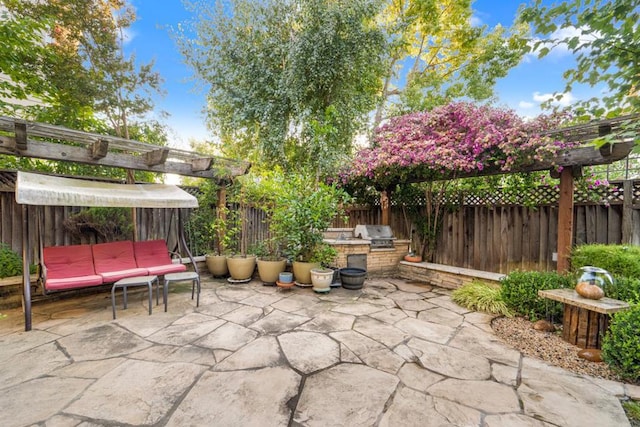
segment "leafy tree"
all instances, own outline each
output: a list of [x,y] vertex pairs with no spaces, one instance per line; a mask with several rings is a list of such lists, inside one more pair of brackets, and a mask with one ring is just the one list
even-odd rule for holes
[[[426,110],[462,97],[477,100],[486,100],[493,96],[493,87],[497,79],[506,75],[509,69],[518,64],[523,55],[526,26],[519,24],[510,29],[499,26],[489,29],[486,25],[472,26],[472,0],[402,0],[387,2],[386,8],[381,16],[381,21],[391,41],[391,49],[386,59],[387,73],[385,78],[383,95],[375,115],[374,128],[387,116]],[[394,87],[393,83],[406,73],[406,84],[401,87]]]
[[46,20],[38,20],[27,17],[18,17],[5,11],[0,14],[0,38],[2,42],[0,46],[0,110],[4,114],[13,114],[22,109],[27,105],[45,98],[51,90],[47,81],[39,71],[39,64],[43,57],[53,61],[50,53],[42,43],[41,34],[47,27]]
[[383,72],[381,58],[385,45],[382,31],[375,24],[374,19],[380,9],[378,0],[350,0],[341,2],[328,0],[276,1],[233,0],[213,6],[200,3],[191,6],[198,16],[195,26],[197,38],[191,39],[179,34],[178,41],[187,62],[193,67],[198,78],[210,86],[208,97],[208,119],[212,128],[219,134],[223,144],[223,154],[243,157],[253,161],[263,160],[269,165],[289,158],[288,168],[319,168],[318,159],[338,153],[349,153],[354,135],[366,124],[367,114],[375,107]]
[[542,58],[557,48],[565,48],[576,55],[576,66],[564,72],[566,83],[565,92],[569,92],[576,83],[588,84],[592,86],[603,83],[607,86],[607,92],[600,98],[596,97],[582,102],[581,106],[584,111],[594,116],[615,115],[626,112],[638,112],[640,108],[638,81],[640,74],[640,33],[638,25],[640,18],[640,3],[636,0],[571,0],[545,7],[540,0],[536,0],[533,4],[520,10],[520,21],[533,24],[537,33],[549,37],[538,40],[531,44],[531,49]]
[[[144,115],[153,109],[152,95],[160,92],[160,75],[153,71],[153,63],[138,65],[134,55],[126,56],[123,48],[124,32],[136,18],[133,8],[124,0],[92,0],[88,1],[60,0],[39,1],[1,0],[1,4],[6,7],[8,20],[0,25],[0,31],[9,35],[9,42],[0,46],[0,70],[9,69],[14,87],[23,88],[26,94],[41,99],[43,103],[28,110],[22,116],[33,120],[62,125],[76,129],[111,134],[126,138],[132,138],[160,145],[166,145],[166,129],[160,122],[145,120]],[[10,160],[1,163],[19,166],[24,169],[47,169],[62,173],[88,174],[102,176],[123,176],[122,170],[53,162]],[[18,92],[14,98],[21,99],[25,96]],[[43,83],[32,76],[41,76]],[[144,174],[148,179],[152,174]]]

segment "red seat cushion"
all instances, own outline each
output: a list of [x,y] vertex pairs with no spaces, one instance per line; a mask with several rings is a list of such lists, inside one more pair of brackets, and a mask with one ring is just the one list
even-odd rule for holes
[[138,241],[133,243],[136,262],[138,267],[150,267],[162,265],[172,264],[172,260],[169,256],[167,246],[164,240],[151,240],[147,241]]
[[162,275],[170,273],[181,272],[186,271],[186,266],[182,264],[173,263],[170,257],[165,240],[151,240],[149,241],[139,241],[133,243],[136,260],[138,267],[142,267],[147,269],[151,275]]
[[45,283],[45,288],[50,291],[61,290],[65,290],[88,287],[89,286],[95,286],[102,285],[104,282],[102,276],[98,275],[86,275],[88,276],[83,276],[54,279],[47,279]]
[[166,264],[166,265],[146,267],[150,275],[163,275],[171,273],[183,272],[187,270],[186,265],[182,264]]
[[125,269],[114,271],[106,271],[99,273],[105,283],[112,283],[124,278],[135,277],[147,276],[150,274],[146,268],[133,268],[131,269]]
[[43,263],[47,270],[47,279],[54,279],[74,277],[95,275],[91,245],[72,245],[70,246],[61,246],[47,247],[43,248]]
[[92,245],[92,250],[93,254],[95,271],[98,274],[133,269],[138,267],[135,260],[132,241],[120,241],[118,242],[113,242],[97,244]]

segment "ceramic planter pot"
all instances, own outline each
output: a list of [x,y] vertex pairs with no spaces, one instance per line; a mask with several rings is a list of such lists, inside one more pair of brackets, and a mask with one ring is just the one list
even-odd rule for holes
[[223,255],[205,255],[205,261],[208,269],[211,274],[216,277],[222,277],[228,275],[227,261],[227,257]]
[[313,285],[313,290],[320,293],[329,292],[331,285],[333,281],[334,271],[330,269],[318,268],[320,269],[315,268],[310,270],[311,277],[311,281]]
[[285,284],[292,283],[293,281],[293,273],[289,272],[281,272],[280,274],[279,272],[279,277],[278,281],[281,283]]
[[258,273],[261,281],[270,284],[274,284],[279,278],[279,274],[286,269],[286,259],[276,260],[266,260],[258,259],[257,261]]
[[311,269],[316,268],[320,268],[320,263],[311,263],[307,262],[293,261],[293,273],[297,284],[306,285],[311,285]]
[[247,257],[239,256],[227,257],[227,264],[231,278],[234,280],[246,280],[250,279],[253,275],[255,269],[256,261],[256,257],[252,255]]

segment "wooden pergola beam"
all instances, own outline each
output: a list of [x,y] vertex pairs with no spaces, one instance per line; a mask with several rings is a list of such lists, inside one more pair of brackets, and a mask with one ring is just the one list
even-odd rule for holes
[[[251,166],[249,162],[201,154],[189,151],[165,147],[117,137],[80,131],[43,123],[27,122],[18,119],[0,116],[0,131],[7,135],[0,135],[0,154],[60,161],[69,161],[92,165],[116,167],[128,169],[212,179],[221,182],[227,182],[247,173]],[[51,142],[56,139],[60,142]]]

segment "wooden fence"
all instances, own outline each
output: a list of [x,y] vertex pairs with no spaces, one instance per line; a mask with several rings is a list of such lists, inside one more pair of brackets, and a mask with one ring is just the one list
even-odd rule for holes
[[[507,274],[515,269],[528,270],[556,270],[554,255],[557,250],[557,221],[558,215],[556,190],[545,188],[539,199],[543,203],[530,207],[513,204],[514,194],[492,194],[488,197],[461,197],[464,206],[445,214],[433,262],[449,265]],[[623,243],[623,233],[627,239],[624,243],[640,245],[640,180],[631,180],[623,182],[614,182],[600,194],[600,202],[592,202],[581,192],[576,192],[574,214],[573,241],[575,245],[589,243],[616,244]],[[352,227],[356,224],[378,224],[382,215],[378,205],[370,208],[361,207],[350,209],[348,224],[337,222],[333,224],[337,227]],[[402,208],[394,205],[392,199],[391,225],[397,238],[408,238],[411,225]],[[625,189],[628,196],[625,201]]]
[[[493,193],[489,199],[476,197],[465,199],[462,207],[445,215],[434,261],[438,263],[501,273],[507,273],[515,269],[554,270],[556,265],[553,257],[557,244],[557,205],[547,190],[545,202],[533,207],[512,204],[512,197],[502,198]],[[574,243],[621,243],[623,234],[629,236],[628,243],[640,245],[640,180],[614,183],[603,197],[606,202],[597,204],[585,200],[577,193],[574,221]],[[37,231],[41,231],[43,246],[96,242],[96,236],[75,237],[63,228],[64,219],[82,209],[74,207],[45,207],[27,206],[26,210],[34,252],[31,259],[39,261]],[[137,209],[139,239],[167,239],[170,247],[175,247],[177,241],[178,217],[176,209]],[[12,189],[0,185],[0,241],[9,245],[20,254],[22,249],[22,206],[16,204]],[[336,221],[333,227],[353,227],[358,224],[379,224],[381,220],[380,206],[354,206],[349,209],[348,222]],[[246,228],[248,249],[264,240],[268,234],[263,212],[249,208]],[[400,206],[395,206],[392,199],[391,226],[397,238],[408,238],[411,224]],[[208,248],[200,248],[187,232],[191,251],[196,255],[203,255]],[[625,188],[629,197],[623,198]]]

